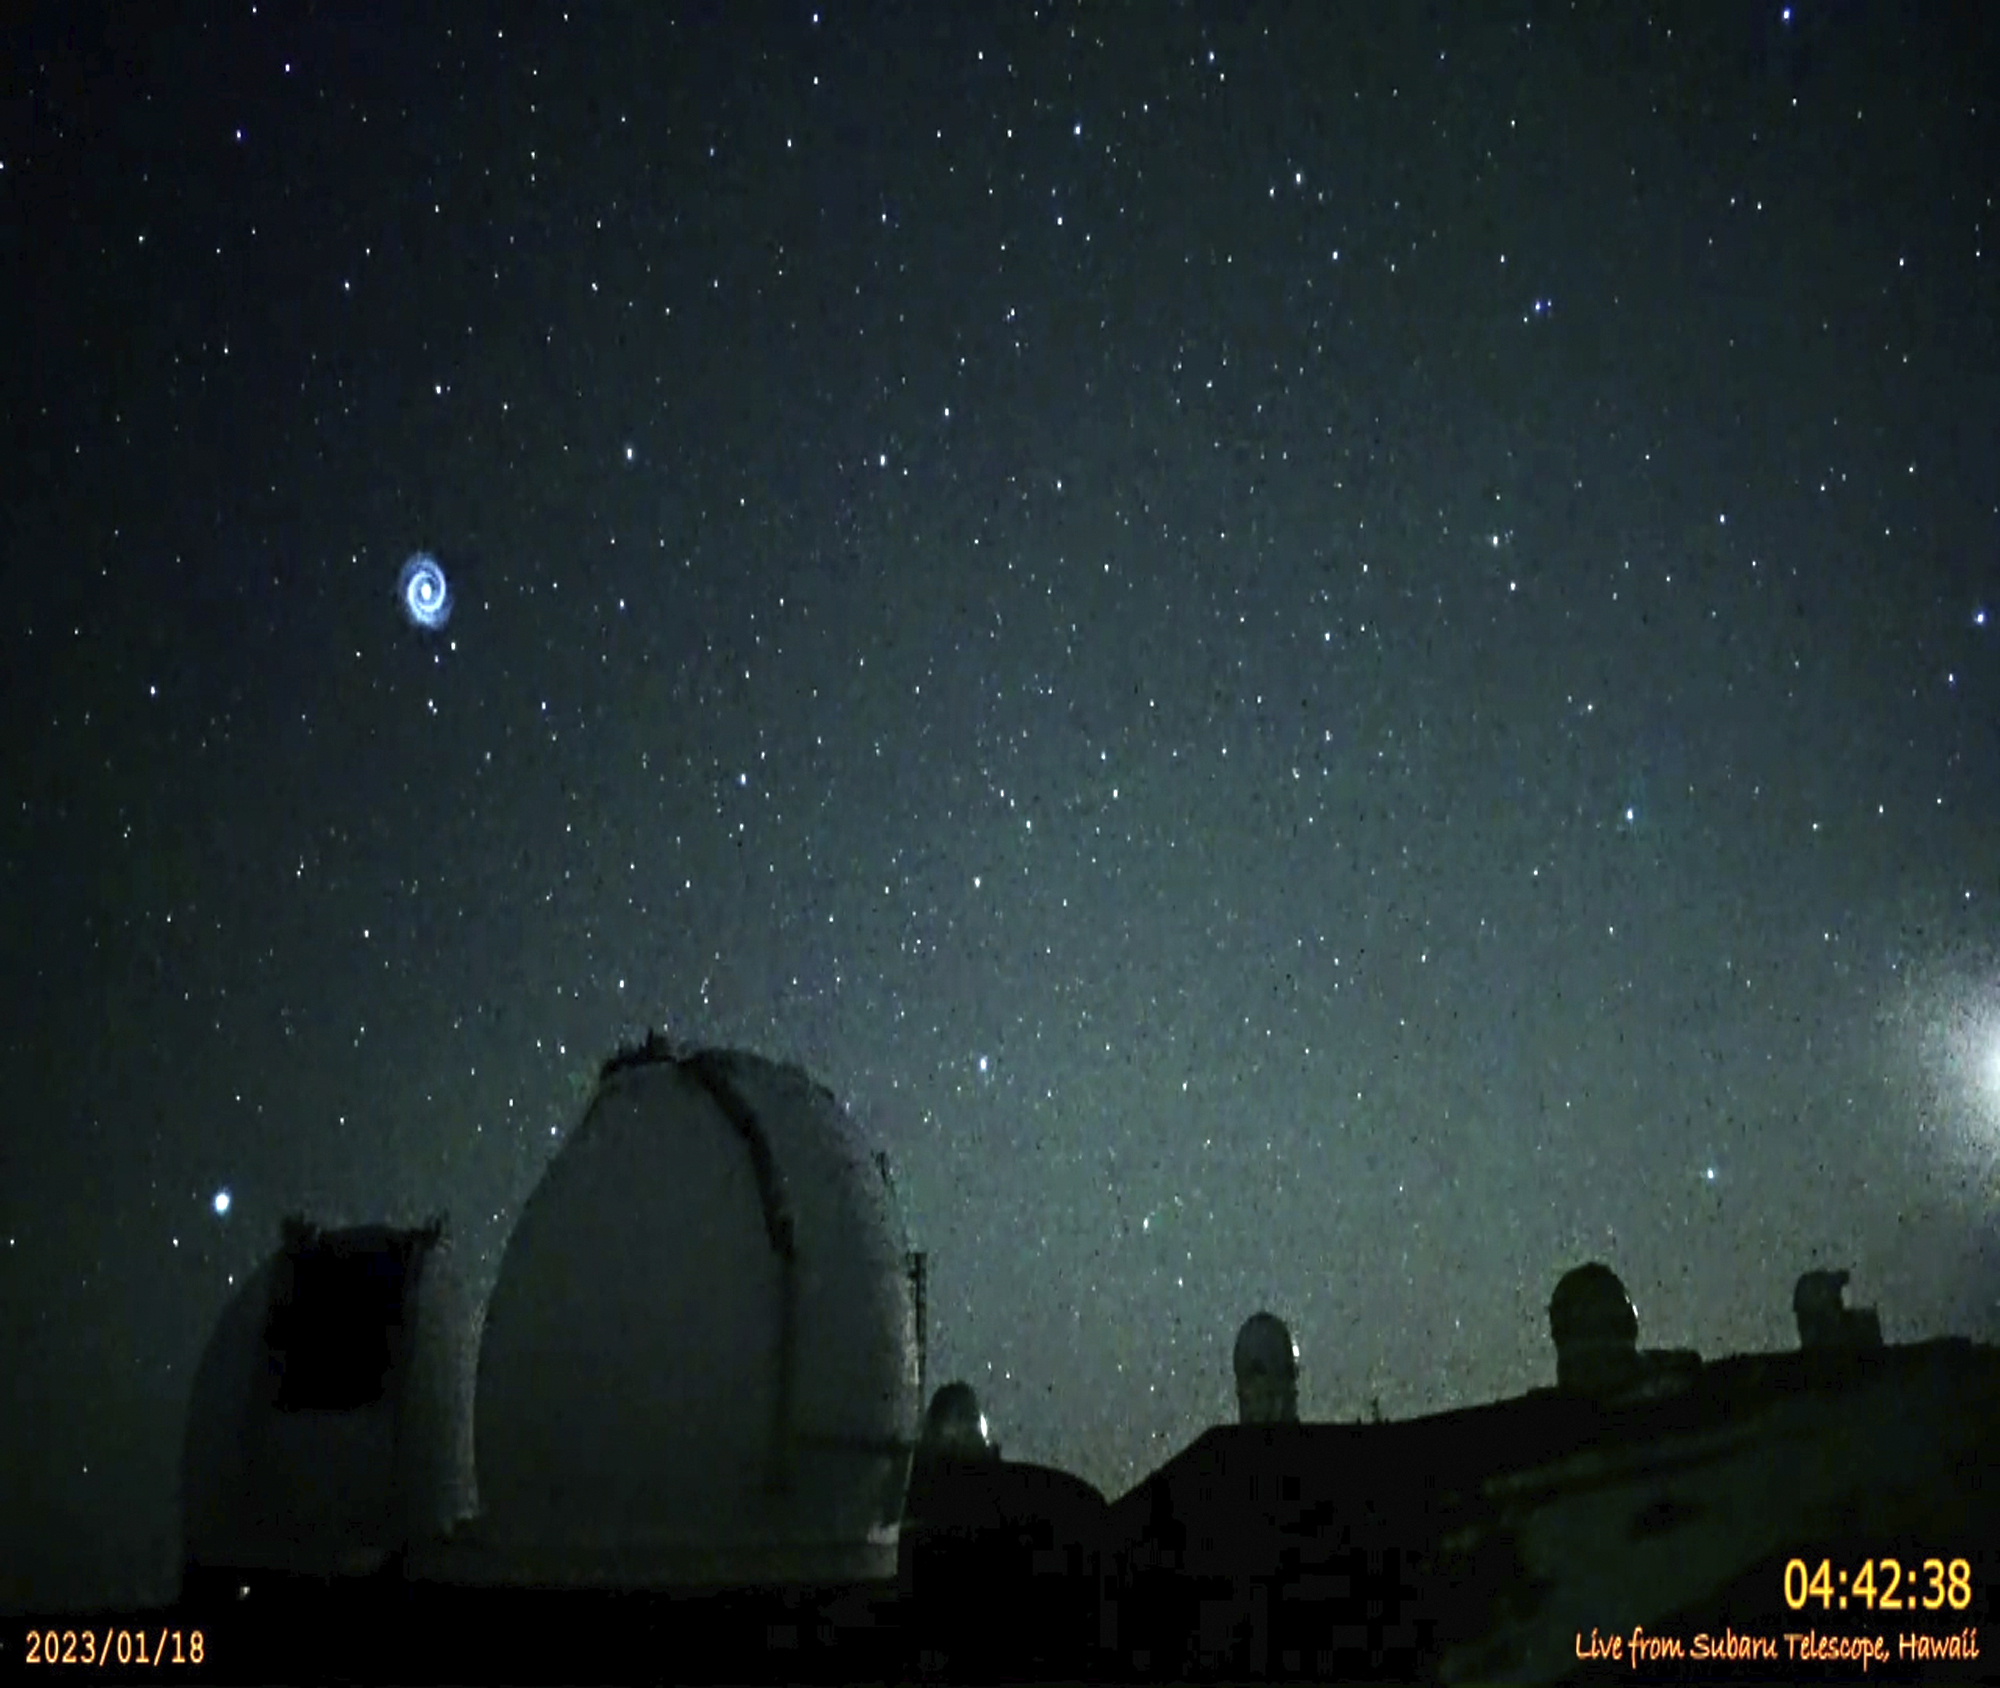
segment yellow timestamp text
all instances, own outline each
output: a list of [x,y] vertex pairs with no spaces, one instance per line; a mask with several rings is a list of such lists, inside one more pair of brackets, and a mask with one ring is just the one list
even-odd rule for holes
[[1894,1557],[1877,1557],[1847,1567],[1823,1558],[1811,1564],[1795,1557],[1785,1564],[1783,1594],[1787,1606],[1796,1612],[1814,1606],[1823,1611],[1845,1611],[1852,1605],[1870,1611],[1966,1611],[1972,1602],[1971,1566],[1965,1557],[1947,1559],[1932,1557],[1909,1563]]
[[124,1666],[169,1667],[179,1665],[201,1666],[208,1659],[205,1632],[168,1627],[151,1630],[115,1625],[75,1628],[32,1626],[25,1631],[22,1662],[30,1666],[80,1665],[90,1667]]

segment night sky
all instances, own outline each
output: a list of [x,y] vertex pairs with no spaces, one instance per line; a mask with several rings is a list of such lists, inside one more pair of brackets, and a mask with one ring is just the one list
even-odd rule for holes
[[[1411,1416],[1550,1382],[1546,1299],[1563,1268],[1601,1257],[1629,1284],[1648,1346],[1789,1347],[1796,1274],[1845,1264],[1891,1340],[2000,1333],[2000,132],[1993,18],[1973,5],[729,5],[238,4],[43,8],[5,35],[0,234],[7,298],[5,883],[9,992],[0,1155],[0,1595],[28,1610],[170,1589],[184,1391],[216,1314],[295,1210],[331,1224],[445,1213],[477,1290],[612,1047],[648,1027],[800,1061],[847,1100],[893,1158],[931,1275],[932,1377],[972,1381],[1008,1454],[1064,1466],[1115,1494],[1232,1409],[1228,1342],[1260,1305],[1293,1324],[1306,1417]],[[397,581],[420,551],[449,579],[449,624],[412,626]]]

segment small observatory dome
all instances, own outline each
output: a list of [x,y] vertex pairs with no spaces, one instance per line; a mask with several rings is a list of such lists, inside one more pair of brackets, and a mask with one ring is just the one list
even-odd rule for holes
[[1879,1314],[1873,1309],[1849,1309],[1844,1304],[1845,1291],[1851,1275],[1846,1269],[1806,1271],[1796,1283],[1793,1305],[1802,1349],[1880,1348],[1882,1344]]
[[991,1441],[989,1424],[972,1386],[963,1381],[947,1382],[936,1391],[926,1412],[919,1447],[922,1456],[957,1459],[984,1459],[997,1457]]
[[1239,1421],[1244,1424],[1296,1423],[1298,1419],[1297,1391],[1298,1357],[1296,1345],[1284,1321],[1268,1311],[1260,1311],[1245,1321],[1236,1338],[1233,1351],[1233,1364],[1239,1404]]
[[1602,1262],[1589,1262],[1562,1275],[1549,1305],[1550,1331],[1557,1353],[1558,1386],[1564,1389],[1589,1391],[1623,1385],[1637,1374],[1637,1313],[1619,1276]]
[[195,1372],[185,1428],[182,1461],[183,1568],[186,1583],[253,1583],[263,1574],[321,1576],[366,1575],[388,1567],[412,1545],[440,1535],[473,1509],[470,1416],[470,1320],[444,1244],[443,1220],[409,1231],[379,1225],[326,1231],[297,1218],[285,1220],[279,1249],[228,1302]]
[[475,1424],[481,1501],[479,1580],[646,1588],[850,1582],[893,1578],[919,1402],[914,1272],[885,1158],[871,1154],[835,1097],[798,1070],[738,1051],[679,1051],[652,1037],[607,1061],[591,1106],[520,1213],[488,1305],[479,1362]]

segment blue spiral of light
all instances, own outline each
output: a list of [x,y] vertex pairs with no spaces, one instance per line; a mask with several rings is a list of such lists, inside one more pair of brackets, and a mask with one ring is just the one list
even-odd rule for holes
[[442,629],[450,619],[453,600],[445,573],[434,555],[421,551],[410,556],[403,566],[398,585],[398,599],[406,619],[416,628],[432,632]]

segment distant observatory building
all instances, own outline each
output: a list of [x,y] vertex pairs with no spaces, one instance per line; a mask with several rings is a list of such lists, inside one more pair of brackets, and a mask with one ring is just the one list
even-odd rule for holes
[[1794,1295],[1794,1310],[1802,1348],[1810,1350],[1871,1350],[1883,1347],[1880,1319],[1876,1309],[1849,1309],[1844,1304],[1845,1289],[1852,1276],[1846,1269],[1806,1271],[1798,1280]]
[[1606,1399],[1671,1393],[1687,1387],[1702,1369],[1701,1355],[1689,1349],[1639,1349],[1637,1312],[1619,1275],[1602,1262],[1590,1262],[1566,1272],[1555,1287],[1549,1306],[1549,1328],[1557,1353],[1557,1386],[1563,1392]]
[[677,1052],[651,1038],[607,1062],[590,1108],[521,1212],[489,1303],[478,1367],[475,1428],[482,1513],[462,1569],[481,1580],[632,1588],[851,1582],[893,1578],[919,1404],[919,1260],[910,1254],[885,1159],[868,1152],[846,1110],[801,1071],[736,1051]]
[[963,1381],[954,1381],[939,1387],[928,1407],[918,1445],[919,1458],[970,1459],[997,1459],[1001,1453],[992,1441],[989,1424],[972,1387]]
[[1566,1272],[1557,1284],[1549,1306],[1550,1333],[1557,1352],[1558,1387],[1571,1392],[1599,1392],[1628,1385],[1640,1373],[1637,1355],[1638,1318],[1623,1282],[1611,1268],[1599,1262],[1590,1262]]
[[922,1387],[922,1257],[910,1253],[885,1158],[869,1152],[845,1108],[799,1070],[738,1051],[677,1050],[651,1037],[607,1060],[589,1108],[518,1215],[478,1337],[475,1393],[472,1345],[477,1327],[442,1268],[442,1227],[322,1232],[295,1221],[280,1252],[231,1304],[203,1360],[190,1409],[184,1459],[185,1562],[190,1582],[226,1586],[286,1574],[343,1576],[398,1571],[427,1584],[675,1590],[887,1582],[894,1578]]
[[1298,1350],[1285,1321],[1267,1311],[1260,1311],[1245,1321],[1235,1340],[1232,1357],[1239,1409],[1239,1421],[1244,1424],[1294,1424],[1298,1422]]

